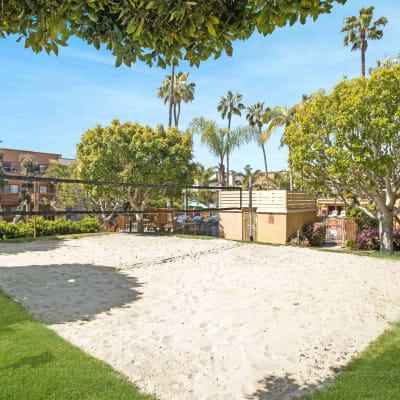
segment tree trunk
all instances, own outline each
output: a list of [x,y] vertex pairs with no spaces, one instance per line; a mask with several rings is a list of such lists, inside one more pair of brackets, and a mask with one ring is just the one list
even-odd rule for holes
[[222,158],[220,162],[218,174],[218,178],[219,184],[223,185],[224,187],[225,182],[225,178],[224,163],[224,159]]
[[269,190],[269,183],[268,170],[266,154],[264,145],[261,145],[263,153],[264,161],[265,170],[266,174],[267,190]]
[[[3,210],[1,204],[0,205],[0,212],[4,211]],[[0,216],[0,221],[4,220],[3,219],[3,216]],[[1,198],[0,200],[1,202]]]
[[362,34],[361,37],[361,41],[362,41],[361,46],[361,50],[362,68],[362,76],[365,77],[365,62],[366,44],[365,35]]
[[175,125],[178,129],[180,114],[180,112],[181,104],[180,99],[177,104],[178,106],[178,112],[177,112]]
[[175,106],[178,106],[174,103],[173,107],[174,121],[175,127],[177,127],[177,113],[176,109],[177,107]]
[[229,139],[230,131],[231,121],[231,117],[228,117],[228,129],[227,146],[227,172],[226,170],[227,178],[227,183],[229,187],[229,158],[230,152]]
[[389,254],[393,253],[393,216],[391,212],[387,210],[383,212],[379,211],[378,214],[379,223],[380,245],[380,252],[385,254]]
[[174,83],[174,71],[175,67],[173,63],[172,66],[172,68],[170,86],[169,107],[169,123],[168,127],[171,127],[172,125],[172,119],[173,105],[173,101]]
[[[12,222],[13,224],[17,224],[21,217],[21,215],[15,215],[15,217],[14,217]],[[24,205],[24,201],[21,201],[20,205],[19,206],[20,209],[17,211],[23,211]]]
[[362,49],[362,76],[365,77],[365,51],[366,50]]
[[138,233],[143,233],[144,231],[144,218],[142,213],[137,213],[136,215],[137,227]]

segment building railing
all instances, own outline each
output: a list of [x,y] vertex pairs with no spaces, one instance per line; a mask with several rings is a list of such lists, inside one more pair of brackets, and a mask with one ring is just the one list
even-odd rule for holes
[[7,193],[3,192],[1,196],[1,203],[18,203],[19,197],[19,193]]
[[[20,198],[20,193],[13,193],[3,192],[2,194],[0,203],[4,204],[7,203],[18,203]],[[49,200],[49,201],[54,199],[55,193],[37,193],[37,200],[39,203],[43,200],[45,199]],[[31,195],[32,203],[33,201],[33,195]]]

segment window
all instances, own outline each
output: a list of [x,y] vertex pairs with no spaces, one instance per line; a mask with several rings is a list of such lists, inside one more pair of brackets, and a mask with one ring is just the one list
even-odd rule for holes
[[7,172],[19,173],[19,163],[17,162],[3,162],[3,166],[4,170],[7,174]]
[[44,174],[48,167],[47,165],[41,164],[37,164],[34,171],[35,174]]
[[4,193],[19,193],[19,186],[18,184],[14,184],[10,185],[11,184],[5,184],[3,189]]
[[39,193],[41,194],[45,194],[48,193],[48,189],[47,186],[44,185],[40,185],[39,189]]

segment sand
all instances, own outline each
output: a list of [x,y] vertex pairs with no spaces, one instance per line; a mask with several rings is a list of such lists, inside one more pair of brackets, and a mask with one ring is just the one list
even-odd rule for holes
[[179,238],[119,234],[61,241],[48,241],[19,244],[0,244],[0,286],[64,338],[96,357],[105,361],[124,374],[143,391],[155,394],[159,400],[226,399],[292,399],[330,382],[337,372],[400,316],[400,264],[396,261],[295,248],[244,244],[221,240],[200,240]]

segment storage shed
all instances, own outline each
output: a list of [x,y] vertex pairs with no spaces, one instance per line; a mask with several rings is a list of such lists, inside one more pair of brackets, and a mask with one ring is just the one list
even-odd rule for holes
[[[300,191],[278,190],[263,190],[252,192],[252,198],[253,216],[252,220],[253,230],[253,239],[258,242],[278,244],[286,244],[289,238],[307,223],[311,223],[317,221],[317,212],[316,201],[305,192]],[[219,236],[224,238],[238,240],[250,240],[249,193],[249,191],[242,191],[242,209],[235,211],[221,211],[219,214]],[[219,208],[229,208],[240,207],[240,192],[234,191],[224,191],[219,193]]]

